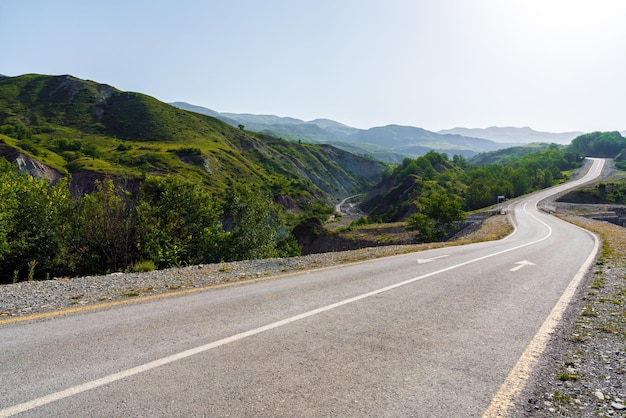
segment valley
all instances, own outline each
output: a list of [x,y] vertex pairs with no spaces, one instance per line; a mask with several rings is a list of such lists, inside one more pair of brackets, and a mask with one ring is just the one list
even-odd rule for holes
[[[435,133],[421,128],[392,125],[359,130],[324,118],[308,122],[269,115],[224,114],[179,103],[173,106],[141,93],[122,91],[109,85],[70,76],[26,75],[0,78],[0,168],[3,219],[0,223],[0,279],[1,283],[121,271],[138,271],[207,263],[357,249],[372,246],[444,242],[481,221],[485,210],[501,199],[515,198],[566,181],[579,169],[589,149],[598,150],[622,164],[624,138],[618,133],[595,133],[577,136],[568,147],[557,144],[527,144],[520,146],[450,133]],[[374,147],[399,155],[400,162],[384,162],[370,154],[358,155],[340,148],[344,145]],[[528,129],[471,130],[476,136],[501,132],[508,140],[541,134]],[[289,140],[279,138],[276,126],[290,127],[292,133],[318,132],[319,137],[289,136]],[[358,201],[349,202],[345,215],[335,208],[345,198],[358,195]],[[468,160],[466,151],[476,155]]]

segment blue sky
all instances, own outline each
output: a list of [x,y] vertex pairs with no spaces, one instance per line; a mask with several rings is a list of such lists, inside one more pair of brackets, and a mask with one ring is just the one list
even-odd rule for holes
[[434,130],[456,127],[521,126],[552,132],[626,129],[626,0],[223,0],[142,1],[138,0],[0,0],[0,74],[12,76],[28,73],[65,74],[109,84],[122,90],[142,92],[166,102],[183,101],[224,112],[270,114],[304,119],[327,118],[360,128],[391,124],[412,125]]

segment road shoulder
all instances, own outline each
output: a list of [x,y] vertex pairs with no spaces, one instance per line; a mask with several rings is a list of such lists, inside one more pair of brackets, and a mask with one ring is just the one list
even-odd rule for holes
[[552,337],[547,347],[509,416],[516,417],[595,416],[626,416],[626,314],[624,301],[626,297],[626,229],[608,223],[571,215],[560,215],[566,220],[599,234],[603,241],[603,249],[595,264],[578,290],[575,300],[568,308],[563,319]]

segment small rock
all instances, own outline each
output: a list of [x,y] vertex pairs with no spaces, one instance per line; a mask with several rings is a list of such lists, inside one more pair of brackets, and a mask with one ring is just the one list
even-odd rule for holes
[[612,402],[610,406],[616,410],[624,410],[626,409],[626,405],[622,404],[624,403]]
[[604,394],[600,391],[596,391],[594,394],[598,400],[603,401],[605,400],[605,398]]

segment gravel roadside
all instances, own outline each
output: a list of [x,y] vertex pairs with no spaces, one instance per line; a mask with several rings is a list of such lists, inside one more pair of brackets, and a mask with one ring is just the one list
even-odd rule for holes
[[192,266],[180,268],[173,268],[142,273],[114,273],[106,275],[71,278],[57,278],[46,281],[28,281],[0,286],[0,320],[77,307],[100,304],[114,301],[136,299],[147,296],[175,292],[188,289],[199,289],[247,280],[274,277],[292,272],[333,266],[348,262],[352,262],[418,250],[424,246],[399,246],[376,247],[344,252],[317,254],[297,257],[254,260]]
[[612,224],[570,214],[559,214],[564,219],[594,232],[602,238],[603,249],[595,265],[587,275],[585,281],[578,290],[576,299],[569,307],[515,406],[510,417],[626,417],[626,229]]

